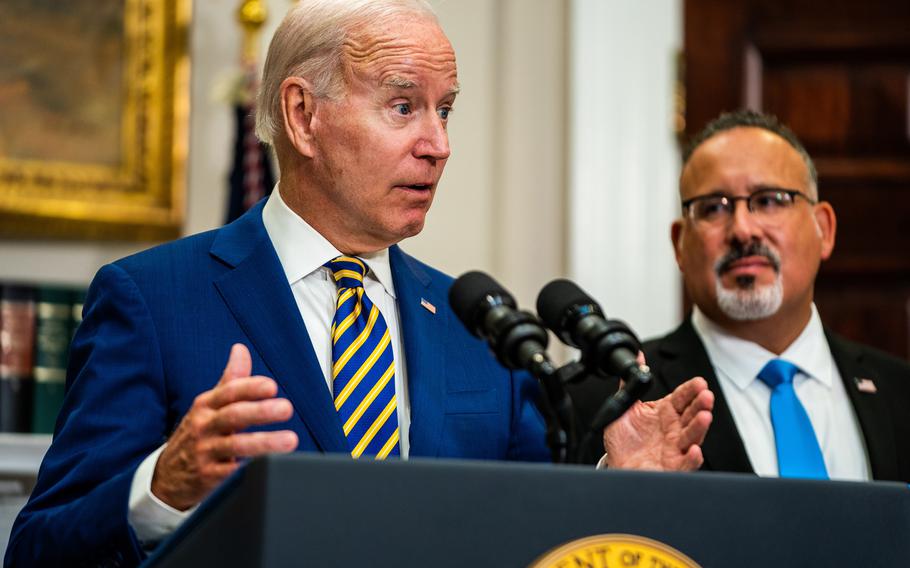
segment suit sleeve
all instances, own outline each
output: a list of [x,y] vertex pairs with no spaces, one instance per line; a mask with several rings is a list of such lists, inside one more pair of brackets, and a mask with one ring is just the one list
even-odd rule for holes
[[143,459],[163,443],[169,431],[163,371],[154,323],[141,293],[129,275],[115,264],[101,268],[89,289],[83,319],[71,346],[66,398],[56,424],[54,440],[42,464],[33,494],[14,524],[6,557],[6,566],[132,566],[139,563],[144,555],[128,522],[128,499],[133,473]]
[[550,454],[545,441],[546,435],[544,421],[536,405],[537,398],[541,394],[535,379],[525,372],[511,372],[512,392],[512,420],[508,456],[508,460],[545,462],[551,460]]

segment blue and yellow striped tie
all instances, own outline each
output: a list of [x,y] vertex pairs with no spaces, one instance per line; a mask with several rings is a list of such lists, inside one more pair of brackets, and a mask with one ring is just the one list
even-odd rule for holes
[[332,271],[337,287],[336,309],[331,330],[333,349],[333,392],[335,407],[338,412],[353,457],[374,456],[378,459],[399,455],[399,433],[395,387],[395,366],[389,331],[384,318],[365,294],[362,280],[367,269],[363,261],[354,257],[340,256],[324,264]]

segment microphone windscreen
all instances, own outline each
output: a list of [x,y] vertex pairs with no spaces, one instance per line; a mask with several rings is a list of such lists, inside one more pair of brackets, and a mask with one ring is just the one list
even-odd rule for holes
[[562,332],[562,328],[567,312],[575,306],[584,305],[598,305],[595,301],[575,283],[566,279],[556,279],[545,285],[538,295],[536,306],[538,314],[548,328],[558,334]]
[[490,276],[480,271],[472,271],[464,274],[455,280],[449,292],[449,303],[458,318],[472,334],[476,334],[482,315],[489,305],[485,300],[487,296],[498,296],[505,303],[514,308],[515,304],[514,300],[506,290]]

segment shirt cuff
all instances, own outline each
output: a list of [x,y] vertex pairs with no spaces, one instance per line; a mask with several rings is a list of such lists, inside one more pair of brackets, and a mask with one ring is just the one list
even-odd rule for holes
[[598,470],[607,469],[608,467],[608,455],[609,454],[605,453],[603,455],[598,461],[596,465],[596,469]]
[[160,447],[143,461],[134,474],[130,490],[128,520],[138,539],[144,547],[155,544],[170,535],[187,518],[194,512],[197,506],[192,507],[186,511],[180,511],[164,503],[152,493],[151,485],[157,461],[166,444]]

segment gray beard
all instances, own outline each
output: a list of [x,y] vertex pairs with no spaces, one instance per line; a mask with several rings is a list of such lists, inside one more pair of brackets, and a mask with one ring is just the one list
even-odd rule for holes
[[723,286],[721,279],[717,278],[715,282],[718,305],[721,311],[730,318],[737,321],[749,321],[763,319],[774,315],[779,309],[782,303],[783,295],[782,277],[778,272],[774,281],[771,285],[756,286],[752,277],[746,277],[737,280],[735,289],[728,289]]

